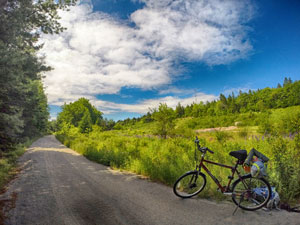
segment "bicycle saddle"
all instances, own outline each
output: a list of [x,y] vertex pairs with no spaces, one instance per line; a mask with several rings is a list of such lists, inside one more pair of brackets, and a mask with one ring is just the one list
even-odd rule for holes
[[232,151],[228,154],[230,155],[238,159],[239,159],[239,160],[244,162],[247,157],[247,151],[245,150],[239,150],[237,151]]

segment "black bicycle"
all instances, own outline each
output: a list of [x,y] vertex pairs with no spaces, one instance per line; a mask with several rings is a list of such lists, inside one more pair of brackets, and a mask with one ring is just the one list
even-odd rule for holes
[[[174,194],[182,198],[190,198],[200,193],[205,188],[206,182],[206,175],[200,171],[203,169],[210,176],[224,195],[231,196],[234,203],[239,207],[245,210],[249,210],[251,211],[259,209],[266,205],[270,199],[271,195],[271,187],[268,181],[262,177],[252,177],[251,174],[242,175],[238,170],[238,166],[243,164],[248,155],[246,150],[231,151],[229,154],[237,159],[236,165],[232,166],[226,165],[204,159],[207,152],[214,154],[214,152],[206,147],[200,147],[198,138],[196,136],[195,145],[196,145],[195,152],[196,167],[195,170],[187,172],[177,179],[173,187]],[[209,170],[205,165],[205,163],[211,164],[231,169],[232,175],[227,177],[229,180],[227,186],[223,186],[219,181]],[[201,152],[200,161],[198,165],[199,158],[196,154],[198,150]],[[239,177],[231,184],[235,174]]]

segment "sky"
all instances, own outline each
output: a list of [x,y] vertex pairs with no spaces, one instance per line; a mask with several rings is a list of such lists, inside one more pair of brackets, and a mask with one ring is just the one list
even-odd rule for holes
[[60,22],[67,30],[57,35],[42,35],[41,40],[44,46],[40,53],[45,58],[45,62],[55,69],[46,73],[43,80],[50,110],[51,118],[55,119],[63,104],[73,102],[82,97],[89,99],[91,104],[104,113],[105,118],[117,121],[140,116],[146,114],[150,108],[157,108],[161,102],[175,108],[178,103],[185,106],[194,103],[216,100],[221,93],[227,95],[241,91],[245,92],[270,87],[276,87],[278,83],[282,84],[285,77],[289,77],[294,81],[300,79],[300,0],[263,0],[257,1],[225,0],[83,0],[68,11],[60,11]]

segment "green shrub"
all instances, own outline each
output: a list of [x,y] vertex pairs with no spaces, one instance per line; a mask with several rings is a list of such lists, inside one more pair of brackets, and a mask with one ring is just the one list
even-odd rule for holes
[[248,127],[242,127],[244,128],[239,128],[238,134],[240,136],[238,137],[245,138],[243,139],[247,138],[247,137],[249,133]]
[[29,146],[32,142],[28,140],[25,144],[20,144],[15,147],[14,150],[12,150],[6,153],[3,153],[1,158],[0,159],[0,190],[2,190],[2,189],[7,182],[15,175],[16,171],[16,160],[25,152],[25,148]]
[[280,192],[280,196],[283,201],[289,202],[294,200],[300,198],[300,178],[299,180],[300,174],[300,149],[296,147],[296,143],[299,140],[290,141],[292,140],[282,138],[281,136],[276,138],[269,138],[268,141],[273,154],[272,155],[272,165],[273,165],[271,177],[279,192]]
[[233,136],[231,135],[227,132],[223,131],[219,131],[217,130],[215,131],[214,132],[215,136],[217,141],[221,143],[227,142],[226,141]]

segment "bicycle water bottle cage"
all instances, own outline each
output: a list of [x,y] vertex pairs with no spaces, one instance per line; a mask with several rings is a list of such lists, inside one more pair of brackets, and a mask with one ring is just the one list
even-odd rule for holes
[[245,150],[240,150],[236,151],[231,151],[229,154],[229,155],[234,157],[238,159],[240,161],[237,163],[242,164],[243,164],[243,163],[247,157],[247,151]]

